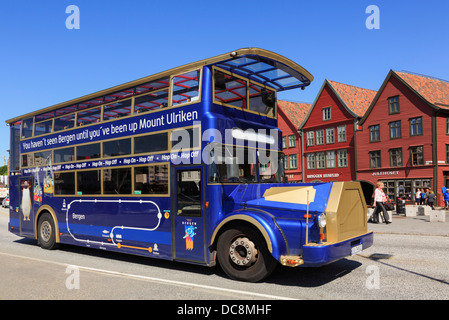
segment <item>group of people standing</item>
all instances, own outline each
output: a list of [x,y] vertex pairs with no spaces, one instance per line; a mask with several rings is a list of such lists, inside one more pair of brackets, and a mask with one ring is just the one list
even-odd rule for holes
[[[379,223],[379,215],[382,214],[384,218],[385,223],[387,224],[391,223],[386,206],[388,201],[388,198],[383,191],[384,183],[379,181],[376,185],[376,188],[373,195],[373,204],[375,208],[370,220],[374,223]],[[416,205],[426,205],[430,206],[433,211],[434,209],[434,204],[436,200],[436,195],[431,188],[426,188],[422,190],[418,187],[415,197],[415,201]],[[445,209],[449,209],[449,189],[443,188],[443,195],[445,203]]]
[[419,187],[415,195],[415,201],[416,205],[429,205],[432,209],[433,211],[434,207],[433,206],[436,199],[436,195],[430,188],[421,190]]

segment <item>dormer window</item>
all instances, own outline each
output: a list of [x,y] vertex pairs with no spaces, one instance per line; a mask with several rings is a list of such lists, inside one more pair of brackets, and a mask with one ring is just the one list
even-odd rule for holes
[[331,120],[331,107],[327,107],[322,109],[323,113],[323,121],[326,121]]

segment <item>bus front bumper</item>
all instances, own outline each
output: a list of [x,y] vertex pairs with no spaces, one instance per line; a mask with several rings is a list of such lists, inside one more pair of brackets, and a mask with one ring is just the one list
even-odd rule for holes
[[373,232],[369,232],[362,235],[339,242],[333,243],[322,243],[320,244],[312,243],[303,246],[303,256],[281,256],[280,261],[282,265],[294,267],[298,266],[311,267],[317,267],[337,261],[348,256],[354,255],[372,246],[373,242]]

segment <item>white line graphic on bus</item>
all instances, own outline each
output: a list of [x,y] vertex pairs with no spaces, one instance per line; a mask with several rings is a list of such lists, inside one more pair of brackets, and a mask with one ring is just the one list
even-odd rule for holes
[[[75,241],[82,242],[89,244],[97,244],[103,246],[115,246],[119,248],[125,247],[129,248],[147,250],[152,251],[151,247],[147,248],[137,247],[124,245],[120,243],[116,243],[114,240],[115,237],[121,241],[123,240],[121,234],[114,233],[117,228],[117,231],[122,230],[135,230],[146,231],[150,232],[155,231],[159,228],[162,218],[162,214],[160,208],[155,202],[147,200],[100,200],[96,199],[92,200],[87,200],[79,199],[73,201],[68,204],[66,211],[66,224],[68,232]],[[87,239],[79,239],[74,236],[71,231],[69,225],[69,213],[71,206],[75,203],[129,203],[150,204],[154,205],[157,209],[158,213],[157,214],[158,221],[157,225],[153,228],[143,228],[123,226],[114,226],[109,233],[109,231],[104,229],[103,233],[108,233],[112,243],[101,241],[95,241]],[[76,215],[78,220],[84,219],[83,215]]]

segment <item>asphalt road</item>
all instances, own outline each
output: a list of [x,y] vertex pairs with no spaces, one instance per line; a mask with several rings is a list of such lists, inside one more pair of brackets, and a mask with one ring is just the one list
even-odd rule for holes
[[[393,232],[387,227],[397,223],[405,223],[405,219],[394,219],[391,225],[375,225],[375,245],[357,255],[320,268],[312,269],[279,267],[271,277],[260,283],[245,283],[229,280],[219,267],[212,268],[152,259],[65,245],[54,251],[44,250],[38,247],[35,240],[17,237],[7,231],[8,214],[6,209],[0,209],[0,300],[54,299],[139,300],[238,300],[329,299],[333,300],[346,299],[371,300],[400,299],[410,300],[449,299],[449,237],[445,233],[419,234],[409,234],[404,228],[399,232]],[[429,222],[423,220],[415,222],[424,224]],[[447,228],[447,224],[440,224],[440,228]]]

